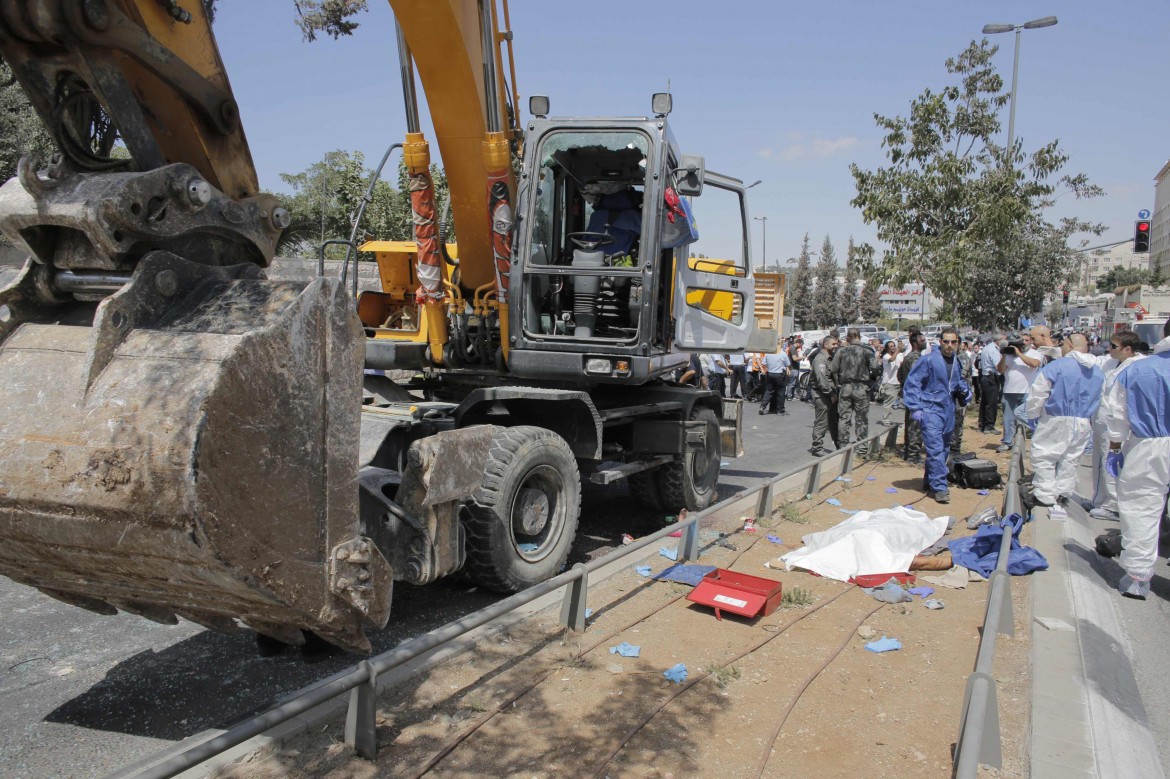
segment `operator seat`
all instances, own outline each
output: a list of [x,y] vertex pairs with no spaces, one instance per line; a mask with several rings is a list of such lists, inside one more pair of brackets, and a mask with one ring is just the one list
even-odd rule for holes
[[613,243],[600,248],[609,256],[633,255],[641,234],[642,220],[640,193],[628,187],[625,191],[600,196],[586,228],[590,232],[610,234],[613,238]]

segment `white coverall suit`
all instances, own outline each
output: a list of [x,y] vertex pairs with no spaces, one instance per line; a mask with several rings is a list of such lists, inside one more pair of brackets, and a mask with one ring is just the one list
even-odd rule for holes
[[1118,586],[1123,594],[1144,598],[1148,594],[1157,553],[1160,519],[1165,506],[1170,476],[1170,338],[1164,338],[1156,347],[1153,356],[1124,365],[1105,399],[1109,441],[1121,444],[1124,460],[1118,480],[1118,500],[1123,548],[1119,561],[1126,572]]
[[[1094,477],[1094,490],[1091,502],[1094,508],[1103,508],[1114,514],[1118,514],[1117,495],[1117,479],[1109,474],[1105,466],[1105,458],[1108,448],[1108,436],[1106,420],[1106,412],[1107,404],[1103,402],[1092,421],[1093,437],[1092,465]],[[1146,356],[1140,353],[1134,355],[1124,363],[1120,363],[1113,357],[1098,357],[1097,362],[1104,374],[1105,379],[1103,397],[1108,394],[1120,370],[1135,360],[1142,359]]]
[[1034,379],[1025,399],[1025,419],[1038,421],[1031,443],[1031,458],[1034,472],[1033,488],[1036,501],[1049,505],[1055,504],[1059,496],[1074,493],[1078,461],[1091,438],[1091,419],[1096,413],[1101,402],[1104,376],[1094,357],[1086,353],[1074,351],[1042,367]]

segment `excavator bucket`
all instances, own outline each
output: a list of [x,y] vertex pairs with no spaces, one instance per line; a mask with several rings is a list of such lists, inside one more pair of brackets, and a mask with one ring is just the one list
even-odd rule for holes
[[169,623],[178,616],[225,631],[242,622],[261,633],[299,644],[301,627],[354,652],[370,650],[362,626],[383,627],[388,618],[393,572],[378,548],[360,533],[357,485],[363,334],[349,298],[335,280],[321,278],[308,285],[268,281],[256,266],[208,267],[159,250],[142,258],[128,285],[101,303],[91,327],[21,320],[42,267],[31,261],[17,280],[0,292],[0,308],[15,327],[0,327],[0,561],[0,573],[74,605],[109,614],[119,609]]

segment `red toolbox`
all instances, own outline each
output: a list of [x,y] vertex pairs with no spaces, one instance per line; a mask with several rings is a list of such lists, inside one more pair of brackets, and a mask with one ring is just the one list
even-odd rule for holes
[[782,585],[778,581],[717,568],[703,577],[698,584],[687,596],[687,600],[714,608],[716,617],[721,620],[721,610],[747,617],[765,616],[774,612],[780,604],[782,595]]
[[913,574],[905,572],[894,572],[892,573],[869,574],[854,576],[847,581],[860,587],[867,588],[878,587],[883,585],[892,578],[896,580],[900,584],[914,584],[917,577]]

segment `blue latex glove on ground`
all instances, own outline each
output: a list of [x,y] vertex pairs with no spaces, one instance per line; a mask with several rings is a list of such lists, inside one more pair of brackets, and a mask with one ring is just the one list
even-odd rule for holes
[[881,639],[865,644],[865,649],[872,652],[879,653],[900,650],[903,646],[898,640],[883,636]]
[[640,646],[632,645],[624,641],[620,644],[609,648],[609,652],[612,654],[618,654],[624,657],[640,657]]
[[1118,478],[1122,469],[1124,462],[1124,455],[1119,451],[1110,451],[1106,456],[1106,460],[1105,464],[1107,473],[1114,478]]
[[686,666],[682,663],[678,663],[662,673],[666,678],[677,684],[681,684],[686,681],[688,674]]
[[912,412],[911,417],[912,421],[919,423],[921,423],[923,416],[923,410],[917,410]]

